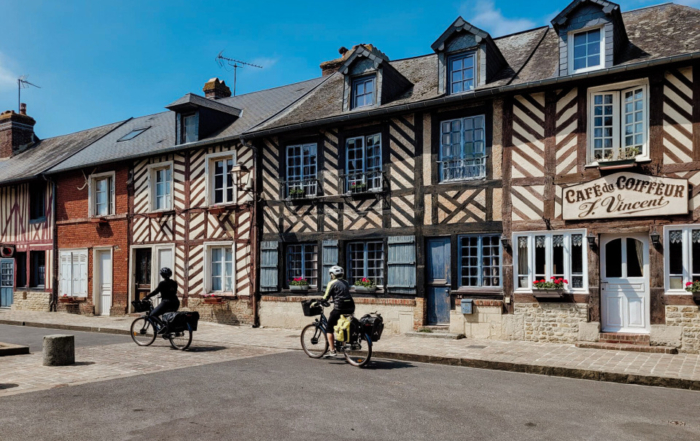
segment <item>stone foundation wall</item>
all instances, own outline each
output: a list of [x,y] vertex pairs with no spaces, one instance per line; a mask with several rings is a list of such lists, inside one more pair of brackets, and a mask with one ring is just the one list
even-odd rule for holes
[[484,339],[504,339],[503,320],[503,310],[502,301],[492,300],[473,300],[473,314],[461,314],[461,305],[457,303],[456,308],[450,312],[450,332],[456,334],[464,334],[467,338]]
[[[397,334],[412,331],[418,322],[422,322],[422,307],[420,312],[416,313],[416,303],[414,299],[389,299],[355,298],[356,310],[354,314],[357,319],[370,312],[377,312],[382,315],[385,327],[383,332]],[[314,318],[304,316],[300,302],[311,297],[287,297],[263,296],[260,306],[260,326],[301,330],[305,326],[313,322]],[[326,307],[325,314],[329,315],[330,309]]]
[[254,319],[254,313],[251,304],[248,299],[234,299],[226,300],[221,304],[206,304],[202,298],[189,298],[187,302],[187,307],[180,310],[198,311],[200,315],[200,320],[222,324],[233,325],[252,324]]
[[50,307],[51,293],[39,291],[15,291],[13,295],[13,303],[10,309],[17,311],[29,311],[48,312]]
[[666,306],[666,325],[670,327],[682,327],[681,338],[681,343],[680,352],[693,353],[700,353],[700,307],[696,306]]
[[[588,322],[588,304],[560,303],[515,303],[514,308],[514,316],[511,325],[513,329],[509,334],[510,339],[545,342],[568,343],[575,343],[579,338],[579,324]],[[522,322],[522,330],[518,328]]]

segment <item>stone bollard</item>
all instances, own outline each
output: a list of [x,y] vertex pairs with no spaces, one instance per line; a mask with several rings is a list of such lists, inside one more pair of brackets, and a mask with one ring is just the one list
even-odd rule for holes
[[48,335],[43,337],[43,366],[63,366],[75,364],[75,352],[74,335]]

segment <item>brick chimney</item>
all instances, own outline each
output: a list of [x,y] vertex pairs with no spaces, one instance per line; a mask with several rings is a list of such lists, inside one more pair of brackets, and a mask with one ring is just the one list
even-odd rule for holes
[[10,110],[4,112],[0,114],[0,159],[6,159],[18,153],[28,146],[35,142],[34,130],[35,120],[26,114],[26,104],[22,103],[20,106],[20,113],[18,114]]
[[203,91],[205,94],[206,98],[215,99],[226,98],[231,96],[231,91],[229,87],[225,84],[225,81],[221,81],[217,78],[211,78],[204,86]]

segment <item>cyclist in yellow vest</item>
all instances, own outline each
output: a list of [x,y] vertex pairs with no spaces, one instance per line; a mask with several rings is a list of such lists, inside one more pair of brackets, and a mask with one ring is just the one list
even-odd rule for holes
[[338,266],[334,266],[329,269],[331,280],[327,287],[323,300],[327,301],[332,298],[334,304],[334,308],[329,315],[326,329],[330,350],[323,358],[336,357],[337,355],[334,343],[334,327],[336,326],[341,315],[354,313],[355,309],[355,305],[350,292],[350,285],[344,278],[344,271],[342,267]]

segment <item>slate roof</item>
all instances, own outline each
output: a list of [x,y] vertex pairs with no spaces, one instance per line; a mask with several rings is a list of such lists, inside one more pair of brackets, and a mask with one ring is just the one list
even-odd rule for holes
[[[335,73],[311,93],[285,111],[268,121],[249,130],[251,135],[270,130],[279,131],[301,124],[309,126],[345,117],[349,118],[380,111],[385,112],[411,104],[429,105],[431,101],[443,100],[445,95],[438,94],[438,78],[437,56],[432,54],[408,59],[392,61],[391,65],[415,85],[403,96],[384,105],[356,111],[342,112],[342,100],[344,84],[342,73]],[[668,3],[621,13],[630,43],[614,68],[649,61],[690,54],[700,51],[700,9]],[[504,86],[515,86],[557,78],[559,57],[558,38],[556,31],[550,27],[544,27],[494,39],[496,45],[502,53],[508,64],[492,81],[457,99],[471,99],[475,94]],[[591,74],[580,74],[575,76],[585,76]]]
[[67,158],[98,140],[120,126],[123,122],[115,123],[61,136],[41,140],[26,150],[7,159],[0,160],[0,184],[7,184],[13,182],[26,180],[34,178]]
[[192,93],[189,93],[165,107],[172,110],[173,110],[190,105],[197,107],[204,107],[224,113],[236,116],[240,116],[241,110],[240,109],[223,104],[220,100],[209,99]]
[[[58,165],[50,169],[49,174],[92,165],[100,164],[132,158],[142,157],[186,149],[216,139],[235,138],[248,129],[274,115],[295,101],[321,82],[324,78],[318,78],[284,86],[217,100],[212,103],[222,107],[240,109],[240,117],[216,133],[195,143],[176,145],[176,122],[175,113],[171,111],[130,119],[116,130]],[[146,127],[150,128],[131,140],[117,141],[134,130]],[[188,93],[200,100],[212,100]],[[193,100],[190,96],[187,100]]]

